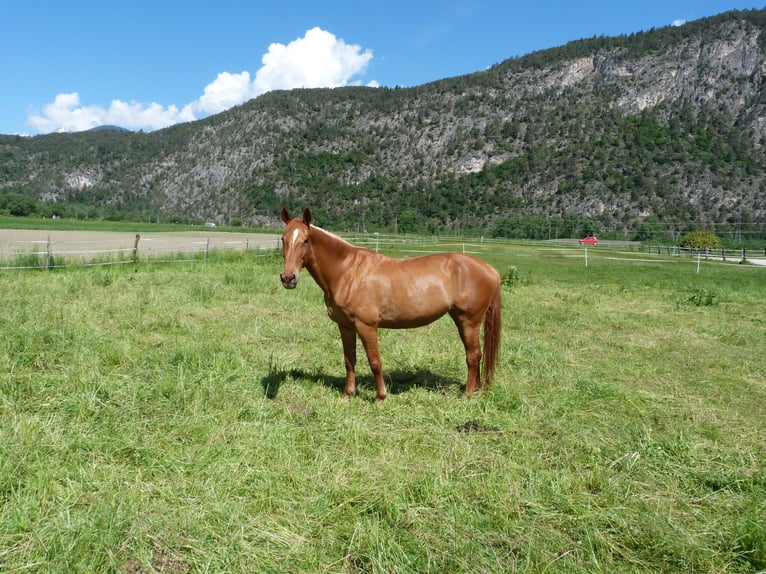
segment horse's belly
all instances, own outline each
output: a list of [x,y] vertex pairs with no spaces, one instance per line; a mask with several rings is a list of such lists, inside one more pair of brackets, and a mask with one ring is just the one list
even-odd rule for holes
[[394,308],[388,309],[384,308],[380,310],[379,325],[384,328],[410,328],[423,326],[431,323],[446,314],[450,307],[445,303],[434,301],[417,301],[413,300]]
[[449,311],[451,304],[451,298],[443,282],[437,281],[421,281],[408,284],[403,283],[397,288],[392,288],[383,293],[379,293],[379,315],[380,325],[386,328],[406,328],[423,326],[435,321]]
[[380,328],[397,329],[415,328],[427,325],[438,319],[446,313],[442,313],[435,316],[425,316],[410,318],[403,318],[396,320],[384,320],[379,323]]

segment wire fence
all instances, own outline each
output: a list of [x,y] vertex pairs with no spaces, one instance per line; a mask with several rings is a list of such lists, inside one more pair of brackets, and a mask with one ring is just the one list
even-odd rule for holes
[[655,253],[659,255],[663,255],[694,258],[700,257],[706,260],[719,260],[725,262],[729,261],[740,262],[746,262],[750,259],[760,260],[760,258],[766,258],[766,247],[761,254],[760,250],[742,248],[730,249],[720,248],[712,249],[708,248],[704,249],[693,249],[671,245],[658,245],[643,245],[642,249],[649,253]]
[[67,267],[81,267],[135,263],[139,261],[155,263],[171,263],[206,261],[213,252],[232,251],[258,251],[260,255],[269,255],[280,246],[278,235],[262,234],[213,233],[194,232],[187,234],[166,233],[160,234],[133,234],[106,232],[61,232],[53,233],[5,230],[0,239],[0,270],[47,269]]
[[[280,235],[261,233],[203,232],[173,232],[140,234],[84,231],[80,232],[70,231],[51,232],[22,230],[0,230],[0,271],[131,264],[139,261],[149,263],[184,263],[206,261],[214,253],[230,251],[257,251],[256,256],[271,256],[281,248]],[[672,262],[691,261],[699,265],[703,262],[734,264],[745,263],[766,266],[766,251],[739,249],[692,250],[673,245],[653,245],[630,242],[604,242],[596,246],[581,246],[575,241],[515,241],[511,243],[536,249],[541,257],[557,252],[556,256],[583,258],[585,266],[597,259],[607,260],[656,261]],[[425,236],[373,234],[344,234],[344,238],[354,244],[375,250],[411,255],[453,251],[483,256],[496,252],[496,247],[510,242],[498,239]]]

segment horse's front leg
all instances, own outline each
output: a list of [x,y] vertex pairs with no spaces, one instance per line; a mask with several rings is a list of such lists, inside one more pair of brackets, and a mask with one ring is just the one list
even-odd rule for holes
[[387,393],[382,370],[382,362],[379,349],[378,340],[377,327],[365,325],[358,325],[357,330],[364,347],[375,382],[378,401],[382,402],[386,399]]
[[339,326],[343,347],[343,351],[346,374],[346,378],[343,398],[347,400],[355,394],[356,387],[355,378],[356,352],[356,331],[352,328]]

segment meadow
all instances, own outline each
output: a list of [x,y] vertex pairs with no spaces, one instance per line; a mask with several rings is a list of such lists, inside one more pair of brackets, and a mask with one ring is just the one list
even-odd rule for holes
[[4,572],[189,572],[759,572],[766,564],[766,268],[704,261],[698,274],[693,261],[593,249],[586,268],[582,249],[542,244],[498,243],[471,247],[509,278],[503,294],[503,342],[495,385],[470,400],[463,398],[464,354],[453,324],[446,318],[419,330],[381,332],[381,347],[390,397],[379,405],[363,355],[358,364],[359,392],[349,403],[341,400],[344,371],[337,327],[326,317],[319,289],[305,272],[296,290],[284,291],[279,283],[280,257],[253,252],[217,253],[200,263],[133,264],[0,273],[0,568]]

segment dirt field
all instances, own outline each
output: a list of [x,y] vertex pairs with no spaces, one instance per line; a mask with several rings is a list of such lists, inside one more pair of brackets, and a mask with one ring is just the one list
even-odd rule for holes
[[[99,258],[112,256],[116,258],[123,253],[132,254],[136,241],[136,233],[112,232],[21,230],[0,229],[0,260],[6,260],[15,256],[35,253],[44,254],[48,252],[68,258]],[[138,256],[184,253],[194,253],[203,251],[228,249],[235,250],[277,248],[279,236],[267,234],[195,231],[140,234],[138,242]]]

